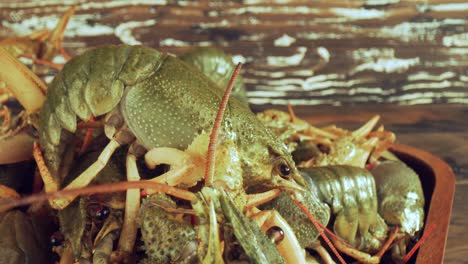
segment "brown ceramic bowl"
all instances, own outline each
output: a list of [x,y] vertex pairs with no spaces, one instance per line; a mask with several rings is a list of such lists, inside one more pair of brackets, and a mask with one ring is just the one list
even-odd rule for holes
[[393,148],[393,152],[403,161],[417,172],[420,177],[422,184],[426,201],[426,213],[425,228],[435,223],[435,227],[417,253],[413,257],[410,262],[421,264],[432,263],[442,263],[443,261],[445,248],[450,220],[455,188],[455,177],[451,169],[445,162],[429,153],[417,148],[404,145],[397,145]]

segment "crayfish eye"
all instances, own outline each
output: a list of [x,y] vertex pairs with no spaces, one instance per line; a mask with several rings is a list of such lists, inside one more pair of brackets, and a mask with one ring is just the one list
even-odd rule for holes
[[278,162],[276,166],[276,169],[279,174],[282,178],[288,179],[290,178],[291,170],[290,166],[283,160],[283,161]]
[[110,214],[110,210],[107,206],[103,206],[99,208],[95,213],[95,217],[100,220],[102,220],[106,219],[109,215]]
[[50,242],[52,246],[59,246],[63,243],[64,239],[63,235],[60,232],[56,232],[52,234],[50,238]]
[[284,239],[284,232],[281,228],[277,226],[273,226],[267,230],[266,235],[270,238],[272,242],[276,244],[280,242]]

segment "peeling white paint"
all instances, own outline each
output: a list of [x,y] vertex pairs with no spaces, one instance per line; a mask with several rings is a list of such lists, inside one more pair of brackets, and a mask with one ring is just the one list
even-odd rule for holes
[[222,21],[214,22],[203,22],[199,23],[200,28],[204,29],[220,27],[226,27],[230,26],[230,24],[228,20],[224,19],[220,20]]
[[253,34],[247,35],[242,35],[240,38],[240,40],[245,41],[254,41],[252,42],[258,41],[262,41],[267,35],[264,33],[257,33]]
[[468,98],[450,98],[448,99],[447,100],[448,103],[453,103],[468,104]]
[[416,83],[404,85],[400,88],[404,91],[422,89],[420,90],[431,89],[441,89],[453,87],[468,87],[468,83],[462,82],[456,82],[458,81],[453,82],[446,80],[439,82],[432,82]]
[[163,47],[166,46],[180,47],[199,46],[211,46],[212,44],[211,42],[207,41],[193,42],[189,42],[171,38],[167,38],[165,39],[164,39],[159,42],[159,46]]
[[282,78],[287,75],[285,74],[287,73],[280,71],[275,71],[273,72],[269,71],[255,70],[248,70],[248,73],[252,74],[256,76],[266,77],[273,78]]
[[330,60],[330,54],[328,50],[324,47],[318,47],[317,50],[318,55],[326,62],[329,62]]
[[365,5],[370,6],[380,6],[387,5],[396,4],[400,2],[400,0],[367,0],[365,3]]
[[266,80],[265,84],[272,86],[272,90],[274,86],[291,85],[303,86],[304,82],[304,80],[299,78],[281,78],[283,79]]
[[71,0],[44,0],[44,1],[37,2],[39,1],[21,2],[0,2],[0,8],[25,8],[40,7],[54,5],[71,5],[79,2],[77,1]]
[[348,88],[358,84],[362,84],[367,82],[367,80],[361,79],[357,79],[353,80],[333,81],[313,82],[309,82],[309,80],[306,80],[303,85],[303,89],[307,91],[318,90],[322,90],[329,89],[335,87],[339,87]]
[[[96,19],[96,16],[88,14],[83,14],[81,15],[74,15],[69,22],[64,33],[64,37],[69,37],[71,38],[76,37],[93,36],[110,35],[114,33],[114,29],[113,27],[97,23],[90,25],[87,21]],[[11,23],[7,21],[2,21],[2,26],[11,29],[15,35],[28,35],[40,30],[47,29],[51,30],[55,28],[60,18],[59,14],[51,16],[44,16],[40,17],[36,16],[32,16],[24,19],[16,23]]]
[[456,46],[460,47],[463,46],[468,46],[468,33],[460,33],[462,34],[458,34],[449,36],[444,36],[442,40],[443,45],[447,47],[451,47]]
[[267,63],[270,65],[278,67],[294,66],[299,65],[302,61],[307,51],[307,47],[299,47],[296,49],[297,53],[296,54],[289,56],[268,56],[267,59]]
[[366,70],[372,70],[378,72],[392,73],[396,73],[403,72],[409,69],[410,67],[418,65],[420,62],[420,60],[417,56],[416,58],[402,59],[397,58],[389,59],[382,58],[378,59],[374,64],[374,62],[366,63],[359,65],[351,72],[355,73]]
[[456,12],[468,10],[468,3],[450,3],[448,4],[433,5],[429,6],[429,8],[430,10],[436,12],[441,12],[458,11]]
[[287,93],[282,91],[260,91],[256,90],[258,91],[248,91],[247,94],[248,97],[271,97],[269,98],[276,97],[286,97],[287,95]]
[[313,83],[314,82],[321,82],[329,80],[342,79],[346,78],[345,77],[344,75],[334,74],[324,74],[320,75],[312,76],[308,78],[307,77],[307,82]]
[[412,103],[420,102],[419,100],[425,99],[428,100],[432,100],[429,102],[433,102],[434,99],[442,98],[446,99],[451,98],[466,98],[468,95],[468,93],[462,92],[448,92],[439,91],[435,92],[424,92],[408,93],[398,96],[392,96],[388,98],[388,102],[392,102],[393,103],[398,102],[403,103],[407,103],[414,102]]
[[434,99],[430,98],[418,98],[416,99],[404,101],[398,101],[399,104],[404,105],[413,105],[426,104],[430,104],[434,103]]
[[319,105],[323,104],[339,106],[341,103],[337,101],[329,99],[321,99],[323,100],[317,99],[289,99],[267,98],[249,98],[249,103],[259,105],[265,104],[286,105],[289,103],[293,105]]
[[272,14],[270,13],[285,14],[291,15],[298,14],[304,14],[308,15],[313,14],[319,14],[321,9],[305,6],[282,6],[264,5],[262,6],[246,6],[238,8],[233,8],[227,9],[224,13],[232,15],[240,15],[248,13],[261,14]]
[[268,91],[274,90],[277,91],[286,91],[284,92],[292,91],[296,91],[300,90],[297,86],[293,85],[285,85],[273,87],[268,85],[255,85],[255,89],[263,90]]
[[403,72],[407,70],[411,67],[419,64],[421,60],[417,57],[413,58],[396,58],[394,55],[394,50],[386,48],[381,49],[377,48],[372,48],[368,49],[359,49],[353,52],[353,59],[359,61],[363,62],[351,70],[351,74],[368,70],[387,73]]
[[167,38],[165,39],[164,39],[159,42],[159,46],[163,47],[166,46],[184,47],[186,47],[192,45],[188,42],[171,38]]
[[299,70],[291,72],[291,75],[300,76],[308,77],[314,75],[315,72],[312,70]]
[[425,71],[421,71],[416,73],[408,75],[407,80],[411,82],[414,81],[420,81],[424,80],[431,81],[442,81],[442,80],[454,78],[456,75],[455,73],[451,71],[442,73],[437,75],[433,75]]
[[274,46],[281,47],[288,47],[296,41],[296,39],[295,38],[290,36],[286,34],[283,34],[283,35],[275,40],[274,41]]
[[135,28],[151,26],[156,24],[158,22],[154,19],[148,19],[150,20],[142,21],[134,21],[122,23],[118,25],[115,29],[114,33],[123,43],[131,45],[141,45],[142,43],[138,40],[136,40],[131,31]]
[[415,41],[436,41],[436,36],[440,29],[445,26],[451,26],[456,25],[465,26],[465,19],[444,19],[439,21],[435,20],[431,22],[423,22],[417,23],[405,22],[398,24],[394,26],[386,26],[382,27],[376,35],[377,37],[386,38],[392,37],[406,42]]
[[82,3],[79,5],[79,9],[87,10],[88,9],[97,9],[114,8],[128,6],[145,6],[162,5],[166,5],[168,1],[160,0],[112,0],[114,1],[102,2],[90,2]]
[[[265,0],[245,0],[242,2],[246,5],[263,4],[265,3]],[[291,0],[272,0],[269,2],[280,4],[286,4],[291,2]]]
[[460,75],[459,77],[460,81],[468,82],[468,76],[464,75]]
[[379,10],[375,9],[368,9],[360,8],[362,9],[344,8],[330,8],[330,11],[338,15],[354,20],[358,20],[377,19],[384,19],[387,17],[387,13],[384,11]]
[[0,8],[31,8],[35,7],[58,6],[70,6],[74,4],[78,4],[78,8],[83,10],[92,9],[99,9],[121,7],[125,6],[148,5],[166,5],[168,1],[160,0],[117,0],[105,2],[88,2],[72,0],[43,0],[41,1],[17,2],[4,3],[0,2]]
[[395,52],[393,48],[360,48],[358,49],[357,49],[352,52],[352,56],[353,60],[360,61],[369,61],[384,57],[385,58],[394,58],[394,54]]

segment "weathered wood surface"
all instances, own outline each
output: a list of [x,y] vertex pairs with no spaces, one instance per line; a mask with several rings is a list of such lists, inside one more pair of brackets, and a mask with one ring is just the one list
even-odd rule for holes
[[[264,1],[256,0],[234,1],[147,1],[149,0],[84,2],[48,0],[42,1],[17,1],[10,0],[0,2],[0,39],[13,35],[25,35],[44,28],[52,29],[61,15],[71,4],[78,3],[77,14],[72,18],[65,34],[64,47],[70,54],[79,54],[87,48],[101,45],[122,43],[147,45],[178,55],[193,46],[217,46],[234,55],[236,60],[245,64],[243,72],[249,92],[250,100],[256,110],[289,103],[309,106],[297,107],[298,116],[306,117],[316,125],[335,123],[347,127],[356,127],[376,113],[380,113],[387,128],[396,132],[400,143],[424,149],[441,157],[452,166],[457,177],[457,187],[446,252],[445,263],[460,263],[468,260],[468,243],[464,237],[468,230],[467,204],[468,196],[468,136],[467,132],[468,104],[468,2],[461,0],[444,1],[440,0],[409,1],[401,0],[335,1]],[[424,104],[417,106],[405,105]]]
[[[371,0],[367,1],[264,1],[256,0],[234,1],[153,1],[139,0],[130,2],[122,1],[102,1],[91,3],[79,1],[77,14],[73,17],[65,34],[64,46],[71,54],[78,54],[88,47],[117,43],[143,44],[178,54],[193,46],[216,45],[235,55],[237,60],[245,63],[244,72],[249,90],[250,102],[256,104],[270,103],[279,104],[329,104],[334,105],[364,103],[395,103],[408,104],[431,103],[468,103],[468,92],[465,88],[468,83],[468,23],[466,18],[468,3],[460,0],[446,1],[439,0],[425,1]],[[20,2],[9,0],[0,4],[0,38],[15,34],[26,34],[46,27],[52,28],[61,15],[73,1],[61,1],[53,0]]]

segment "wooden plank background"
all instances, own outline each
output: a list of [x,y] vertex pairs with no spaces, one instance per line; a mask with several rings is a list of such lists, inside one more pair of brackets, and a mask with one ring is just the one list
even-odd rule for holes
[[[457,177],[457,187],[446,253],[445,263],[464,263],[468,257],[468,244],[464,237],[468,230],[467,204],[468,194],[468,137],[466,133],[468,112],[468,2],[461,0],[362,0],[350,1],[327,0],[303,1],[285,0],[203,1],[123,0],[90,2],[65,0],[25,1],[2,0],[0,4],[0,39],[14,35],[24,35],[46,28],[52,29],[62,14],[73,4],[77,4],[77,10],[65,32],[64,47],[73,56],[91,47],[110,44],[142,44],[179,55],[193,46],[217,46],[234,55],[236,61],[244,63],[243,74],[247,84],[249,99],[255,111],[271,107],[284,107],[288,102],[300,106],[296,107],[299,116],[305,117],[316,125],[335,123],[349,128],[356,127],[376,113],[380,114],[387,128],[396,132],[399,142],[427,150],[441,157],[453,167]],[[56,62],[63,62],[63,58],[57,57]]]
[[[378,103],[418,104],[441,103],[468,103],[468,71],[468,26],[467,22],[468,4],[464,1],[406,1],[390,0],[348,1],[263,1],[257,0],[235,1],[159,1],[138,0],[129,2],[121,1],[78,2],[78,11],[71,21],[65,34],[64,47],[72,54],[79,54],[86,48],[100,45],[126,43],[146,45],[176,54],[180,54],[193,46],[218,46],[235,56],[236,60],[245,63],[244,72],[251,104],[315,104],[340,105]],[[74,1],[60,1],[54,0],[21,2],[8,0],[0,3],[0,39],[9,35],[21,35],[45,28],[52,28],[61,15]]]

